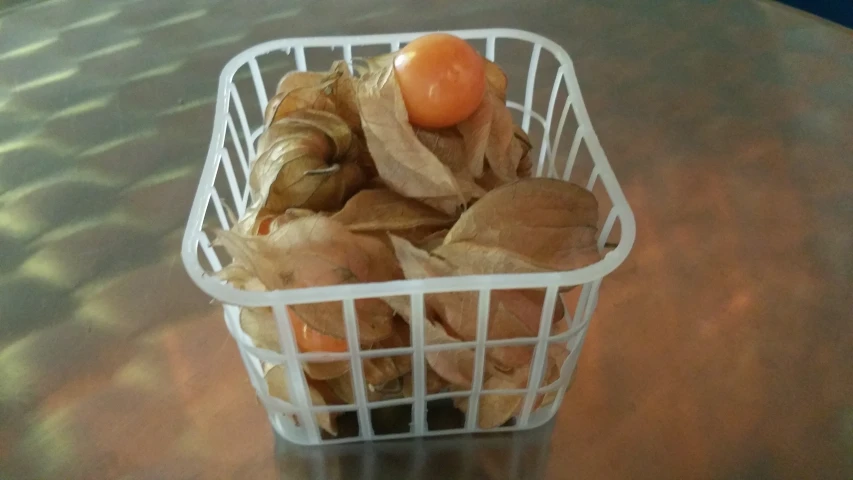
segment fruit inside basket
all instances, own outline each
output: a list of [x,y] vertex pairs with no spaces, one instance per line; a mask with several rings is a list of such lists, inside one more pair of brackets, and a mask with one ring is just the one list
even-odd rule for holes
[[[434,430],[477,431],[512,426],[517,416],[527,429],[531,413],[548,405],[551,417],[569,381],[601,279],[614,265],[601,267],[613,224],[630,210],[609,209],[604,221],[593,184],[610,169],[594,169],[586,186],[554,171],[555,143],[548,138],[549,124],[537,142],[527,134],[531,117],[546,120],[526,110],[519,125],[508,105],[510,81],[502,68],[455,35],[433,34],[418,38],[392,53],[333,61],[323,71],[297,70],[284,74],[264,106],[263,123],[248,150],[245,188],[235,190],[236,214],[210,193],[223,227],[212,232],[213,244],[228,257],[221,268],[213,249],[198,244],[211,261],[217,279],[255,299],[244,303],[212,294],[226,303],[226,314],[255,386],[279,431],[282,419],[297,429],[309,428],[307,444],[351,436],[368,439],[387,433],[403,436],[422,435]],[[562,66],[558,72],[546,122],[552,122],[556,92],[570,70]],[[578,127],[569,163],[573,163],[584,132]],[[562,131],[571,99],[566,99],[557,132]],[[246,133],[245,113],[237,111]],[[528,283],[508,279],[527,275]],[[566,276],[581,269],[585,276]],[[219,153],[222,166],[231,161]]]

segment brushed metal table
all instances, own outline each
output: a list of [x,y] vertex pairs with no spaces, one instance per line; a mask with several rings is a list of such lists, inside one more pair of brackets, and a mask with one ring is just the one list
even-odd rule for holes
[[[853,32],[773,3],[746,1],[508,1],[271,1],[53,0],[8,4],[0,17],[0,479],[410,478],[623,478],[642,479],[853,478]],[[277,442],[252,391],[219,312],[186,278],[178,257],[179,242],[209,138],[217,73],[233,54],[253,44],[278,37],[484,27],[507,26],[539,32],[562,44],[572,55],[594,126],[636,213],[639,235],[630,259],[605,282],[574,382],[555,423],[515,436],[467,437],[309,449]]]

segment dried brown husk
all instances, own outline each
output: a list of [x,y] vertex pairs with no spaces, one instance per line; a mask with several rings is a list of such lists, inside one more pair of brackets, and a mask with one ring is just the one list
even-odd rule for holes
[[353,59],[353,69],[361,76],[384,69],[389,68],[393,63],[394,59],[398,53],[397,51],[387,53],[371,57],[359,57]]
[[[292,403],[288,386],[289,382],[286,371],[282,366],[277,365],[270,368],[265,372],[265,379],[267,383],[270,395],[286,402]],[[312,406],[323,406],[335,403],[334,396],[329,388],[321,382],[315,382],[308,379],[308,385]],[[338,432],[335,419],[339,414],[335,412],[329,412],[325,413],[317,413],[315,417],[319,426],[325,431],[336,436]]]
[[[519,368],[506,372],[497,371],[489,372],[488,377],[484,379],[482,392],[479,401],[477,424],[481,428],[485,429],[499,427],[515,416],[520,414],[524,403],[524,394],[490,394],[488,390],[515,389],[522,389],[526,387],[530,373],[530,365],[526,365]],[[548,385],[556,381],[559,377],[559,369],[549,357],[543,379],[542,386]],[[552,403],[556,396],[556,391],[536,395],[533,401],[532,411]],[[468,412],[469,400],[466,396],[454,400],[455,405],[463,412]]]
[[469,162],[466,153],[465,146],[465,139],[456,126],[438,129],[428,129],[418,127],[414,129],[418,140],[444,164],[454,173],[467,170],[469,169]]
[[328,75],[326,72],[298,71],[291,71],[284,75],[278,83],[276,93],[288,93],[291,91],[302,88],[315,86],[323,82],[327,79]]
[[531,264],[553,270],[569,270],[583,267],[596,262],[600,259],[596,244],[598,213],[597,201],[592,193],[574,184],[555,179],[533,178],[520,180],[491,191],[465,212],[451,229],[445,239],[445,244],[468,242],[490,247],[495,247],[515,253],[527,259]]
[[486,152],[486,148],[489,142],[489,137],[495,104],[488,98],[488,94],[486,94],[477,109],[465,120],[459,123],[456,127],[462,138],[464,147],[466,165],[473,178],[479,178],[483,175]]
[[250,308],[242,308],[239,318],[241,329],[250,337],[256,347],[278,352],[281,350],[275,318],[270,308],[266,307]]
[[286,117],[271,124],[258,139],[258,152],[266,152],[272,144],[282,139],[289,140],[297,132],[317,132],[325,134],[327,138],[314,136],[315,141],[319,143],[325,143],[332,157],[342,156],[347,152],[352,142],[352,133],[348,125],[336,114],[320,110],[306,108],[292,112]]
[[416,229],[420,227],[449,227],[456,221],[456,217],[434,209],[416,200],[406,197],[387,189],[370,189],[361,191],[350,198],[341,211],[330,217],[356,232],[384,232]]
[[362,189],[381,188],[387,188],[378,175],[378,171],[375,162],[362,137],[363,133],[353,137],[353,143],[347,156],[347,159],[352,161],[359,165],[366,176],[366,180],[362,185]]
[[[415,130],[420,141],[444,164],[453,172],[457,183],[465,198],[470,200],[482,197],[487,192],[476,181],[476,169],[482,170],[482,157],[478,166],[472,160],[474,153],[469,152],[469,139],[463,136],[458,127],[449,127],[444,129],[430,130],[419,128]],[[455,198],[440,198],[426,199],[425,203],[444,211],[451,211],[455,209]],[[447,203],[446,207],[441,204]]]
[[304,362],[302,365],[303,370],[308,377],[318,380],[326,380],[336,378],[347,373],[350,369],[350,365],[348,361],[332,361],[328,362]]
[[[219,232],[216,242],[225,247],[234,260],[233,263],[242,267],[241,272],[249,272],[269,290],[311,287],[394,280],[399,277],[399,268],[393,260],[393,255],[381,241],[351,233],[342,225],[325,217],[317,216],[297,219],[271,231],[267,236],[245,236],[230,232]],[[355,301],[359,327],[359,338],[362,344],[369,344],[386,338],[393,333],[393,310],[379,299],[360,299]],[[320,302],[322,303],[292,305],[292,309],[308,326],[324,334],[339,338],[347,338],[341,302]],[[228,281],[234,280],[227,275],[220,277]]]
[[[365,358],[362,362],[363,375],[369,389],[381,392],[389,389],[384,386],[411,371],[411,359],[409,355],[397,355],[399,356],[376,357]],[[306,373],[313,378],[323,380],[333,379],[348,373],[350,369],[350,361],[338,361],[334,362],[315,362],[303,364]],[[368,346],[368,349],[388,349],[409,346],[409,334],[408,325],[402,321],[395,321],[393,331],[391,335],[375,344]]]
[[[488,173],[496,179],[478,183],[482,186],[494,186],[514,180],[520,176],[529,176],[529,159],[521,165],[531,148],[530,140],[522,129],[513,123],[512,116],[504,102],[505,98],[501,97],[494,89],[488,89],[483,100],[474,113],[455,127],[462,139],[461,151],[464,151],[464,162],[472,179],[479,179]],[[454,159],[458,163],[463,160]]]
[[[266,307],[259,308],[243,308],[240,315],[240,324],[243,331],[252,338],[253,342],[256,347],[279,352],[281,350],[275,318],[270,308]],[[303,362],[302,367],[308,377],[318,380],[324,380],[338,377],[349,371],[350,365],[348,361],[341,361],[321,362]]]
[[[353,386],[353,381],[351,373],[347,373],[339,377],[327,380],[327,385],[340,400],[343,404],[347,404],[356,405],[357,403]],[[365,391],[368,402],[380,401],[385,399],[383,391],[371,390],[365,381]]]
[[[427,365],[425,369],[425,376],[424,380],[425,386],[425,393],[429,395],[439,393],[448,388],[449,384],[440,376]],[[414,396],[414,383],[413,374],[410,373],[402,377],[402,396],[405,397],[410,398]]]
[[[478,427],[485,429],[498,427],[504,424],[515,415],[518,409],[523,405],[524,395],[518,394],[490,394],[484,390],[479,400],[477,423]],[[520,368],[507,373],[495,372],[483,381],[483,390],[516,389],[523,388],[527,380],[529,368]],[[454,404],[462,411],[467,413],[469,402],[467,397],[454,399]]]
[[437,206],[447,213],[453,214],[467,200],[452,171],[421,143],[408,120],[408,116],[393,69],[389,67],[365,73],[358,82],[357,97],[365,138],[379,175],[389,188],[407,197],[425,200],[441,200]]
[[273,215],[265,214],[259,217],[261,209],[263,208],[263,199],[257,199],[250,204],[245,212],[232,227],[231,231],[244,235],[256,235],[258,232],[258,226],[264,219],[273,217]]
[[334,103],[334,107],[335,113],[345,121],[354,131],[361,132],[361,121],[356,98],[356,79],[353,77],[348,65],[343,60],[333,63],[329,77],[331,81],[329,96]]
[[[408,374],[411,370],[411,355],[406,355],[367,357],[362,362],[363,377],[365,382],[365,389],[369,401],[375,401],[400,397],[403,393],[402,388],[402,377]],[[404,347],[410,344],[410,336],[408,325],[401,320],[397,320],[394,326],[394,333],[374,346],[373,349],[388,349]],[[346,403],[355,403],[353,388],[352,374],[348,373],[338,378],[329,380],[329,385],[338,397]]]
[[311,110],[303,110],[275,123],[263,134],[259,143],[265,150],[254,164],[249,178],[250,192],[253,199],[264,203],[255,217],[267,214],[280,214],[291,208],[300,208],[318,211],[333,211],[339,209],[351,195],[355,193],[366,180],[364,173],[354,159],[349,158],[349,150],[352,144],[352,136],[348,126],[337,116],[323,112]]
[[[436,331],[437,339],[443,333],[465,340],[472,340],[476,338],[478,311],[477,292],[464,291],[429,294],[424,299],[430,310],[450,331]],[[396,255],[406,278],[416,279],[469,274],[479,268],[476,256],[466,257],[463,252],[458,254],[459,258],[466,263],[461,269],[438,256],[419,249],[403,239],[392,237]],[[502,339],[534,336],[538,328],[539,315],[535,320],[535,326],[532,330],[528,325],[531,321],[520,317],[519,309],[514,307],[520,302],[531,302],[509,291],[493,291],[490,306],[490,319],[487,333],[488,339]],[[510,369],[530,362],[532,346],[504,346],[491,348],[486,352],[491,360]],[[480,261],[501,265],[507,260],[490,260],[489,256],[500,256],[501,252],[496,249],[492,252],[482,253]],[[442,368],[432,365],[439,374],[443,374]],[[456,247],[451,247],[447,250],[462,250]],[[488,269],[487,273],[498,273]],[[473,248],[471,252],[476,252],[478,248]],[[514,302],[508,302],[511,298],[515,298]],[[487,269],[490,263],[484,263]],[[522,310],[526,316],[528,310]]]
[[[363,372],[366,382],[373,388],[382,386],[389,382],[406,374],[411,371],[411,355],[397,355],[392,356],[368,357],[363,360]],[[401,320],[395,320],[393,334],[380,342],[372,349],[388,349],[405,347],[410,345],[410,334],[408,324]]]
[[529,153],[525,153],[519,161],[519,164],[517,174],[519,178],[528,178],[532,176],[533,163],[529,155]]
[[508,81],[507,76],[500,66],[490,60],[486,60],[485,65],[485,73],[488,87],[500,100],[505,101],[507,96],[507,91]]
[[328,96],[332,80],[324,80],[319,83],[278,93],[269,100],[264,112],[264,125],[267,127],[297,111],[305,109],[310,109],[335,113],[335,102]]
[[307,108],[326,111],[337,115],[355,131],[360,130],[360,121],[355,96],[354,79],[345,61],[335,61],[329,72],[291,72],[284,76],[280,82],[276,94],[268,103],[265,112],[265,125],[268,126],[280,119],[290,115],[294,111]]
[[419,249],[430,252],[442,245],[443,245],[444,239],[449,231],[449,229],[441,229],[428,234],[414,240],[410,238],[402,237],[409,241]]
[[514,157],[511,151],[514,135],[514,123],[510,112],[502,100],[488,90],[483,100],[491,103],[492,118],[489,130],[489,137],[485,151],[486,160],[492,172],[500,179],[506,181],[516,180],[518,165],[522,156]]
[[533,146],[528,134],[518,125],[514,125],[513,132],[513,143],[515,144],[512,148],[518,151],[521,157],[525,156],[529,153]]
[[226,281],[236,288],[248,291],[267,291],[266,286],[257,277],[252,269],[248,266],[239,262],[232,262],[224,267],[216,274],[218,278]]
[[544,273],[551,270],[535,265],[526,258],[510,250],[492,246],[486,246],[468,241],[459,241],[451,243],[445,243],[432,250],[431,254],[443,260],[452,266],[455,275],[477,275],[527,273]]
[[[460,343],[463,339],[472,340],[476,338],[477,308],[476,294],[465,292],[458,292],[449,294],[429,294],[426,299],[424,330],[424,341],[425,345],[452,344]],[[518,290],[494,290],[491,296],[489,339],[503,338],[534,337],[538,331],[544,295],[534,291]],[[449,350],[426,352],[427,363],[433,370],[450,384],[463,388],[471,388],[474,368],[474,350],[470,348],[457,348]],[[395,239],[399,257],[408,278],[427,278],[442,273],[446,275],[452,274],[452,266],[440,259],[412,247],[399,239]],[[508,370],[529,365],[532,359],[533,346],[507,346],[488,348],[485,367],[487,372]],[[390,297],[385,299],[397,313],[408,320],[412,317],[407,297]],[[452,325],[461,331],[457,331],[448,325]]]
[[[469,348],[460,348],[449,350],[425,352],[425,358],[430,368],[448,383],[462,387],[470,387],[473,376],[474,360],[474,350]],[[436,320],[436,315],[429,307],[425,305],[424,326],[424,345],[451,344],[461,343],[460,339],[448,332],[446,327]],[[407,297],[394,296],[383,299],[393,308],[395,312],[407,322],[411,323],[412,318],[410,304]]]

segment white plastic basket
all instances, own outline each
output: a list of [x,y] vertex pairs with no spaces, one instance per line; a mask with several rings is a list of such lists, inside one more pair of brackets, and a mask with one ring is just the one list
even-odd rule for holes
[[[211,143],[183,240],[182,257],[189,275],[201,289],[224,305],[226,323],[237,344],[251,381],[278,435],[297,444],[321,444],[480,432],[476,421],[478,400],[482,394],[523,394],[523,407],[512,425],[487,430],[491,432],[534,428],[554,417],[570,382],[591,317],[597,303],[600,281],[627,257],[635,238],[635,219],[589,121],[570,58],[560,46],[536,34],[512,29],[488,29],[449,32],[468,40],[486,56],[506,68],[510,87],[507,103],[537,147],[532,153],[536,175],[569,179],[592,190],[601,205],[598,248],[607,252],[598,263],[568,272],[438,278],[267,292],[240,291],[210,275],[228,261],[212,246],[205,227],[229,228],[228,208],[242,216],[248,204],[247,174],[256,155],[254,143],[262,131],[262,112],[281,75],[289,70],[326,69],[336,57],[351,62],[352,58],[392,51],[427,32],[378,35],[281,39],[257,45],[235,56],[221,72]],[[411,348],[362,351],[359,346],[354,305],[356,299],[388,296],[410,296],[412,309]],[[449,345],[423,345],[424,294],[450,291],[479,291],[478,340]],[[298,353],[285,305],[341,300],[349,340],[349,352],[336,354]],[[490,294],[493,289],[544,289],[545,298],[538,336],[524,339],[485,340]],[[412,355],[413,397],[368,403],[364,386],[361,358],[380,355]],[[425,395],[425,348],[431,351],[464,347],[476,351],[473,390]],[[482,386],[485,352],[491,346],[536,345],[527,389],[484,391]],[[309,361],[349,360],[357,405],[313,406],[300,362]],[[256,347],[239,325],[241,307],[273,307],[282,351],[271,351]],[[468,395],[471,408],[463,427],[447,430],[432,430],[426,418],[427,401]],[[371,410],[396,405],[411,405],[410,431],[381,435],[372,429]],[[323,438],[314,415],[324,411],[354,411],[358,420],[358,434],[343,438]],[[261,368],[263,363],[282,365],[289,376],[290,403],[271,396]],[[568,347],[570,354],[561,367],[559,381],[541,386],[547,346],[555,342]],[[567,332],[550,336],[551,313],[556,301],[565,302]],[[553,404],[533,410],[535,396],[544,392],[556,392]],[[580,285],[575,297],[559,297],[561,287]],[[513,75],[518,70],[527,73],[519,79]]]

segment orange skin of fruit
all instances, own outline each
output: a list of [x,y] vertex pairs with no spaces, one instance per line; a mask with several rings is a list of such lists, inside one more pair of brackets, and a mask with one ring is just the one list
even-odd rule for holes
[[486,88],[485,62],[482,56],[464,40],[449,34],[436,33],[423,36],[413,41],[400,50],[394,61],[395,74],[404,100],[411,124],[425,128],[442,128],[454,125],[469,117],[477,108],[481,102]]
[[348,345],[346,339],[341,339],[323,334],[309,327],[288,307],[288,313],[290,317],[297,345],[302,352],[327,352],[340,353],[348,351]]

